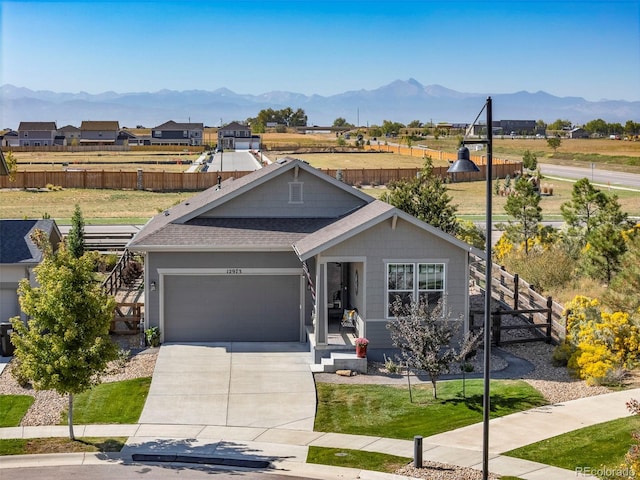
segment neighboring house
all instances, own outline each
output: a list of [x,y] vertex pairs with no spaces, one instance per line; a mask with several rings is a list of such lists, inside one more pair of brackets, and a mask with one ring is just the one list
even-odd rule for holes
[[55,138],[58,134],[56,122],[20,122],[18,130],[19,146],[35,147],[48,146],[54,145]]
[[81,136],[81,129],[72,125],[67,125],[59,129],[60,135],[64,136],[64,146],[76,146],[80,144]]
[[61,234],[54,220],[0,220],[0,322],[5,322],[15,316],[21,315],[21,311],[19,306],[17,290],[20,280],[27,277],[33,285],[35,281],[33,270],[42,260],[43,254],[31,239],[31,235],[35,230],[39,229],[45,232],[54,248],[58,245],[62,238]]
[[316,362],[331,350],[350,348],[339,333],[343,309],[357,310],[354,334],[369,338],[371,348],[388,348],[392,346],[386,323],[392,319],[391,304],[397,296],[405,300],[426,296],[433,301],[445,294],[453,313],[467,318],[469,254],[473,247],[389,205],[322,173],[301,160],[286,158],[237,179],[230,179],[175,206],[150,220],[130,242],[127,248],[145,255],[145,327],[158,326],[164,342],[220,342],[239,341],[260,342],[277,341],[310,343]]
[[574,128],[568,132],[568,138],[576,139],[580,139],[589,138],[589,133],[585,130],[583,128],[577,127],[575,128]]
[[120,130],[118,121],[82,121],[80,128],[80,145],[115,145]]
[[2,134],[0,141],[0,146],[5,147],[16,147],[20,145],[19,139],[19,135],[17,131],[9,130]]
[[172,145],[199,146],[203,144],[203,139],[204,127],[203,123],[179,123],[171,120],[152,128],[151,145]]
[[[123,129],[118,132],[118,136],[116,142],[119,145],[139,146],[141,145],[150,144],[148,141],[148,136],[144,137],[140,137],[128,130]],[[145,139],[147,141],[145,144]]]
[[218,148],[238,150],[259,150],[261,147],[260,137],[256,135],[252,135],[250,127],[237,122],[233,122],[218,129]]

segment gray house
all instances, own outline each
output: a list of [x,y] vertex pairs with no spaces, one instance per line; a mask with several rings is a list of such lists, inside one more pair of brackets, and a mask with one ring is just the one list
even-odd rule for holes
[[118,121],[82,121],[80,129],[80,145],[115,145],[120,130]]
[[233,122],[222,127],[218,131],[218,148],[240,150],[247,150],[252,149],[256,150],[261,148],[260,142],[260,137],[256,135],[252,135],[251,129],[248,125],[243,125],[237,122]]
[[81,136],[81,129],[72,125],[67,125],[59,129],[59,133],[64,137],[64,146],[75,146],[79,145]]
[[204,126],[203,123],[179,123],[171,120],[152,128],[151,145],[173,145],[196,146],[202,145],[203,141]]
[[44,146],[53,146],[56,135],[58,135],[56,122],[20,122],[18,130],[19,146],[33,146],[37,147]]
[[38,229],[44,231],[55,248],[61,240],[62,236],[54,220],[0,220],[0,322],[6,322],[12,317],[20,315],[20,311],[17,292],[18,284],[23,278],[27,278],[34,282],[33,270],[42,260],[42,253],[31,239],[31,234]]
[[[389,308],[397,295],[405,300],[427,296],[432,301],[445,294],[452,311],[466,316],[468,309],[468,275],[470,246],[391,206],[324,174],[301,160],[286,158],[238,179],[230,179],[193,197],[153,218],[129,243],[129,249],[145,255],[145,327],[158,326],[164,342],[272,341],[309,343],[317,361],[331,350],[352,349],[355,336],[367,336],[371,348],[390,348],[391,342],[386,325],[393,317]],[[346,309],[352,313],[353,328],[341,324]]]

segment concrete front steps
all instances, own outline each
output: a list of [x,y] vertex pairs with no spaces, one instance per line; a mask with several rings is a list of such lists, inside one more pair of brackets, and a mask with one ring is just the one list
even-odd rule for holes
[[311,365],[311,369],[313,373],[334,373],[339,370],[348,370],[355,371],[359,373],[367,373],[367,359],[357,357],[355,352],[331,352],[330,357],[321,359],[321,363]]

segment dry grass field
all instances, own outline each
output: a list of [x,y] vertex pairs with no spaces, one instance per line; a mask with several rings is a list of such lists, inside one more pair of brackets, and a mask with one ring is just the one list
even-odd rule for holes
[[161,193],[142,191],[99,190],[89,189],[74,189],[43,191],[28,191],[15,189],[0,191],[0,218],[23,219],[43,218],[46,214],[61,224],[70,224],[76,203],[80,205],[84,218],[88,224],[129,223],[137,224],[144,223],[149,219],[166,209],[192,196],[193,192]]
[[178,172],[183,171],[188,167],[185,165],[197,160],[199,154],[177,152],[138,152],[134,151],[124,152],[103,152],[17,152],[13,154],[17,160],[19,171],[40,171],[44,170],[59,171],[70,169],[116,171],[135,171],[140,168],[150,171],[157,171]]
[[[71,189],[66,191],[36,192],[10,190],[0,191],[0,218],[39,218],[46,214],[65,224],[71,216],[76,202],[81,205],[85,217],[89,223],[128,222],[142,223],[158,212],[192,195],[188,193],[162,193]],[[522,153],[528,149],[536,154],[540,162],[586,165],[593,161],[598,162],[598,167],[640,172],[640,142],[620,141],[606,139],[590,140],[577,140],[563,139],[560,147],[555,154],[544,139],[524,139],[496,138],[494,144],[495,157],[522,160]],[[25,152],[15,153],[19,170],[60,170],[67,169],[133,171],[137,170],[177,172],[184,171],[189,163],[199,155],[180,152],[141,152],[35,153]],[[324,150],[337,145],[335,134],[280,134],[268,133],[263,135],[263,142],[269,147],[264,153],[272,160],[287,155],[302,159],[319,168],[395,168],[420,167],[423,159],[390,153],[301,153],[294,150]],[[484,215],[485,182],[450,185],[450,192],[454,203],[459,205],[459,214],[472,217]],[[547,219],[558,218],[561,203],[569,199],[572,184],[568,182],[554,182],[554,196],[542,198],[543,213]],[[640,215],[640,196],[635,192],[616,191],[624,210],[635,216]],[[427,145],[431,148],[454,152],[458,144],[457,136],[416,142]],[[499,216],[503,210],[504,197],[494,197],[494,214]],[[379,196],[384,189],[369,189],[367,193]],[[207,129],[211,138],[215,136],[215,129]],[[437,167],[444,162],[433,162]],[[638,160],[638,168],[632,164]]]

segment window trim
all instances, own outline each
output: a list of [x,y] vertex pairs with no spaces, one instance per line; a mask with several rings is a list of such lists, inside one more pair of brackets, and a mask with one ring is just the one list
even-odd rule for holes
[[293,182],[289,182],[289,204],[304,204],[303,187],[304,182],[295,181]]
[[[385,260],[385,319],[391,319],[395,318],[390,312],[390,292],[410,292],[413,299],[419,298],[422,293],[439,293],[444,296],[447,290],[447,271],[448,261],[441,259],[413,259],[409,260]],[[412,282],[412,290],[405,289],[401,290],[396,289],[390,290],[389,283],[390,267],[394,265],[396,266],[401,265],[405,266],[411,265],[413,269]],[[441,278],[435,280],[441,284],[441,289],[433,288],[420,289],[420,267],[425,265],[427,266],[441,266],[441,271],[436,273],[440,273]],[[428,276],[425,283],[429,284]]]

